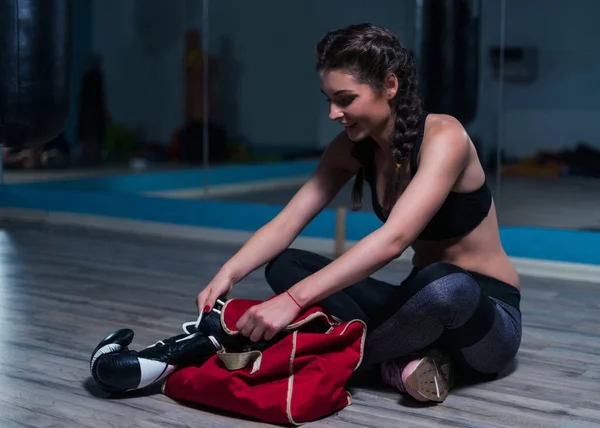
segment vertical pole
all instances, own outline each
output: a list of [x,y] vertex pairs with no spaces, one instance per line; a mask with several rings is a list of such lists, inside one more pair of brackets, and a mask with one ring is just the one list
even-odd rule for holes
[[209,21],[208,17],[209,11],[209,0],[203,0],[202,21],[202,38],[203,60],[203,129],[203,134],[202,138],[203,146],[204,194],[205,198],[208,194],[209,150],[209,93]]
[[421,69],[422,54],[423,44],[423,18],[424,0],[416,0],[415,20],[414,33],[414,48],[415,60],[418,64],[418,68]]
[[4,146],[0,145],[0,185],[4,183],[3,176],[4,172],[3,165],[3,152]]
[[504,114],[503,110],[504,90],[504,69],[505,63],[504,59],[505,43],[505,35],[506,27],[505,23],[506,17],[506,0],[501,0],[500,4],[501,10],[500,17],[500,21],[499,66],[498,103],[498,135],[496,159],[496,193],[495,197],[497,201],[500,198],[502,170],[502,161],[501,157],[504,140]]

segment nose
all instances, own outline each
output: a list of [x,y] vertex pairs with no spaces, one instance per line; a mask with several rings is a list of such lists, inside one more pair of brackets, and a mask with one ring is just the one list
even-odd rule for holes
[[342,118],[343,116],[343,114],[341,110],[332,103],[330,104],[330,108],[329,119],[332,120],[338,120]]

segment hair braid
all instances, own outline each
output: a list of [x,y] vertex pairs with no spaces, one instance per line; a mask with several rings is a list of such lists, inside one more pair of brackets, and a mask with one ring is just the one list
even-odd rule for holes
[[402,185],[402,175],[403,167],[409,163],[411,152],[419,133],[422,111],[420,98],[417,91],[418,83],[417,73],[413,65],[412,57],[409,56],[406,64],[401,65],[398,77],[401,87],[406,86],[398,91],[398,95],[393,103],[395,124],[389,140],[391,150],[396,164],[401,166],[395,168],[393,176],[389,183],[385,196],[383,207],[384,211],[388,216],[400,193]]

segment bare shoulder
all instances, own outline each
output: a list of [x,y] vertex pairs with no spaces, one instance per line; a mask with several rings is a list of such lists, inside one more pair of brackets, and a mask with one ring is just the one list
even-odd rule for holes
[[469,137],[464,127],[459,120],[452,116],[444,114],[430,114],[427,118],[424,135],[424,143],[435,140],[438,141],[443,138],[457,142],[454,144],[460,144],[460,141],[469,143]]
[[461,157],[466,160],[469,156],[470,148],[471,144],[470,139],[463,125],[457,119],[452,116],[443,114],[429,114],[425,126],[421,153],[421,157],[440,156]]

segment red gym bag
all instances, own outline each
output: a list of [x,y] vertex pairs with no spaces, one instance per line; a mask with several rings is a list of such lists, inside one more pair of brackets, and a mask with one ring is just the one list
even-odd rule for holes
[[[283,331],[289,333],[265,350],[233,353],[223,349],[200,366],[185,367],[173,373],[163,385],[163,392],[172,399],[196,403],[271,423],[298,425],[325,417],[341,410],[351,403],[351,397],[345,386],[350,376],[359,366],[362,360],[366,330],[364,322],[360,320],[342,322],[326,313],[317,305],[308,309]],[[262,302],[244,299],[231,299],[226,302],[221,312],[221,324],[227,334],[236,335],[236,322],[252,306]],[[317,327],[316,332],[302,331],[306,327]]]

